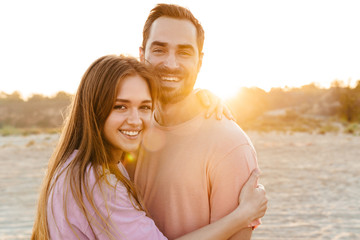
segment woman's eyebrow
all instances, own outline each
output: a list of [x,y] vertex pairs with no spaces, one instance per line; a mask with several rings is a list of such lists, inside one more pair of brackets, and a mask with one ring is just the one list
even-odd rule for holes
[[[121,99],[117,98],[116,101],[117,102],[123,102],[127,103],[132,102],[130,100],[126,99]],[[150,99],[146,100],[143,100],[142,103],[152,103],[152,100]]]

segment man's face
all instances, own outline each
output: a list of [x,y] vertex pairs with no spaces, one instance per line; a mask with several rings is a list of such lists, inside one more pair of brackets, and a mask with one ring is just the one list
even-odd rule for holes
[[197,41],[197,34],[195,26],[188,20],[178,19],[166,17],[160,17],[154,21],[151,27],[149,37],[145,49],[140,49],[140,56],[141,60],[153,65],[161,77],[160,82],[161,91],[160,92],[160,101],[166,103],[174,103],[180,101],[192,91],[194,85],[201,66],[202,58],[198,51]]

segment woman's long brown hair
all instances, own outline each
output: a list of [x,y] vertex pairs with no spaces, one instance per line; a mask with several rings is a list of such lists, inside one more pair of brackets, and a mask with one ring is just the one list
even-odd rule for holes
[[[152,72],[134,58],[121,56],[110,55],[102,57],[97,60],[88,68],[83,77],[79,86],[63,128],[58,145],[50,159],[46,175],[43,182],[38,202],[38,207],[31,239],[50,239],[47,221],[47,207],[49,198],[53,188],[61,174],[66,174],[66,187],[69,191],[64,194],[72,194],[77,204],[87,219],[92,230],[96,227],[105,232],[111,239],[116,237],[111,235],[111,227],[107,220],[109,216],[102,216],[95,206],[92,194],[92,189],[87,184],[87,176],[86,171],[89,166],[93,167],[98,185],[101,189],[101,181],[107,182],[106,172],[114,173],[117,178],[127,189],[129,196],[135,208],[139,210],[144,210],[141,204],[136,190],[132,182],[124,176],[118,168],[114,166],[114,161],[103,135],[103,129],[105,122],[113,107],[115,101],[119,83],[127,76],[138,75],[147,81],[153,101],[157,96],[157,87]],[[84,200],[89,202],[100,222],[89,222],[89,209],[87,209]],[[64,164],[70,156],[77,149],[76,157],[64,168]],[[71,227],[67,214],[66,207],[66,196],[62,196],[64,200],[64,213],[66,220]]]

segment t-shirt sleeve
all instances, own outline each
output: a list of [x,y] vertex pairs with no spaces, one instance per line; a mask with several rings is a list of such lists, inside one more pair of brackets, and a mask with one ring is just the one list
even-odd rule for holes
[[[239,195],[243,186],[246,182],[252,171],[254,169],[258,166],[255,150],[250,144],[245,144],[236,147],[226,154],[222,159],[218,159],[210,171],[210,182],[211,186],[210,199],[210,204],[211,212],[210,221],[213,222],[223,217],[233,211],[239,205]],[[260,219],[252,223],[252,227],[260,224]]]
[[[131,239],[135,240],[146,239],[167,239],[159,230],[152,219],[146,216],[145,212],[135,209],[130,200],[128,195],[127,190],[123,184],[119,182],[117,182],[115,190],[113,187],[103,185],[103,190],[108,199],[105,201],[101,201],[98,209],[101,213],[110,223],[110,232],[119,239]],[[108,239],[107,235],[99,230],[97,232],[98,239]]]

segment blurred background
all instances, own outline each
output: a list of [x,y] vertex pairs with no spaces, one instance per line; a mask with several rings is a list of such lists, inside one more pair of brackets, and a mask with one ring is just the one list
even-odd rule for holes
[[[248,133],[256,148],[263,174],[262,181],[267,189],[270,201],[269,208],[262,225],[254,231],[253,239],[360,239],[360,104],[360,36],[358,32],[360,21],[358,1],[284,1],[216,1],[161,1],[187,6],[201,22],[205,30],[204,61],[195,87],[208,89],[223,99],[232,111],[238,124]],[[19,1],[0,1],[0,161],[0,239],[29,239],[33,222],[38,191],[48,160],[57,141],[66,110],[85,70],[98,57],[108,54],[126,54],[137,57],[142,38],[142,28],[148,14],[158,1],[149,0],[139,1]]]

